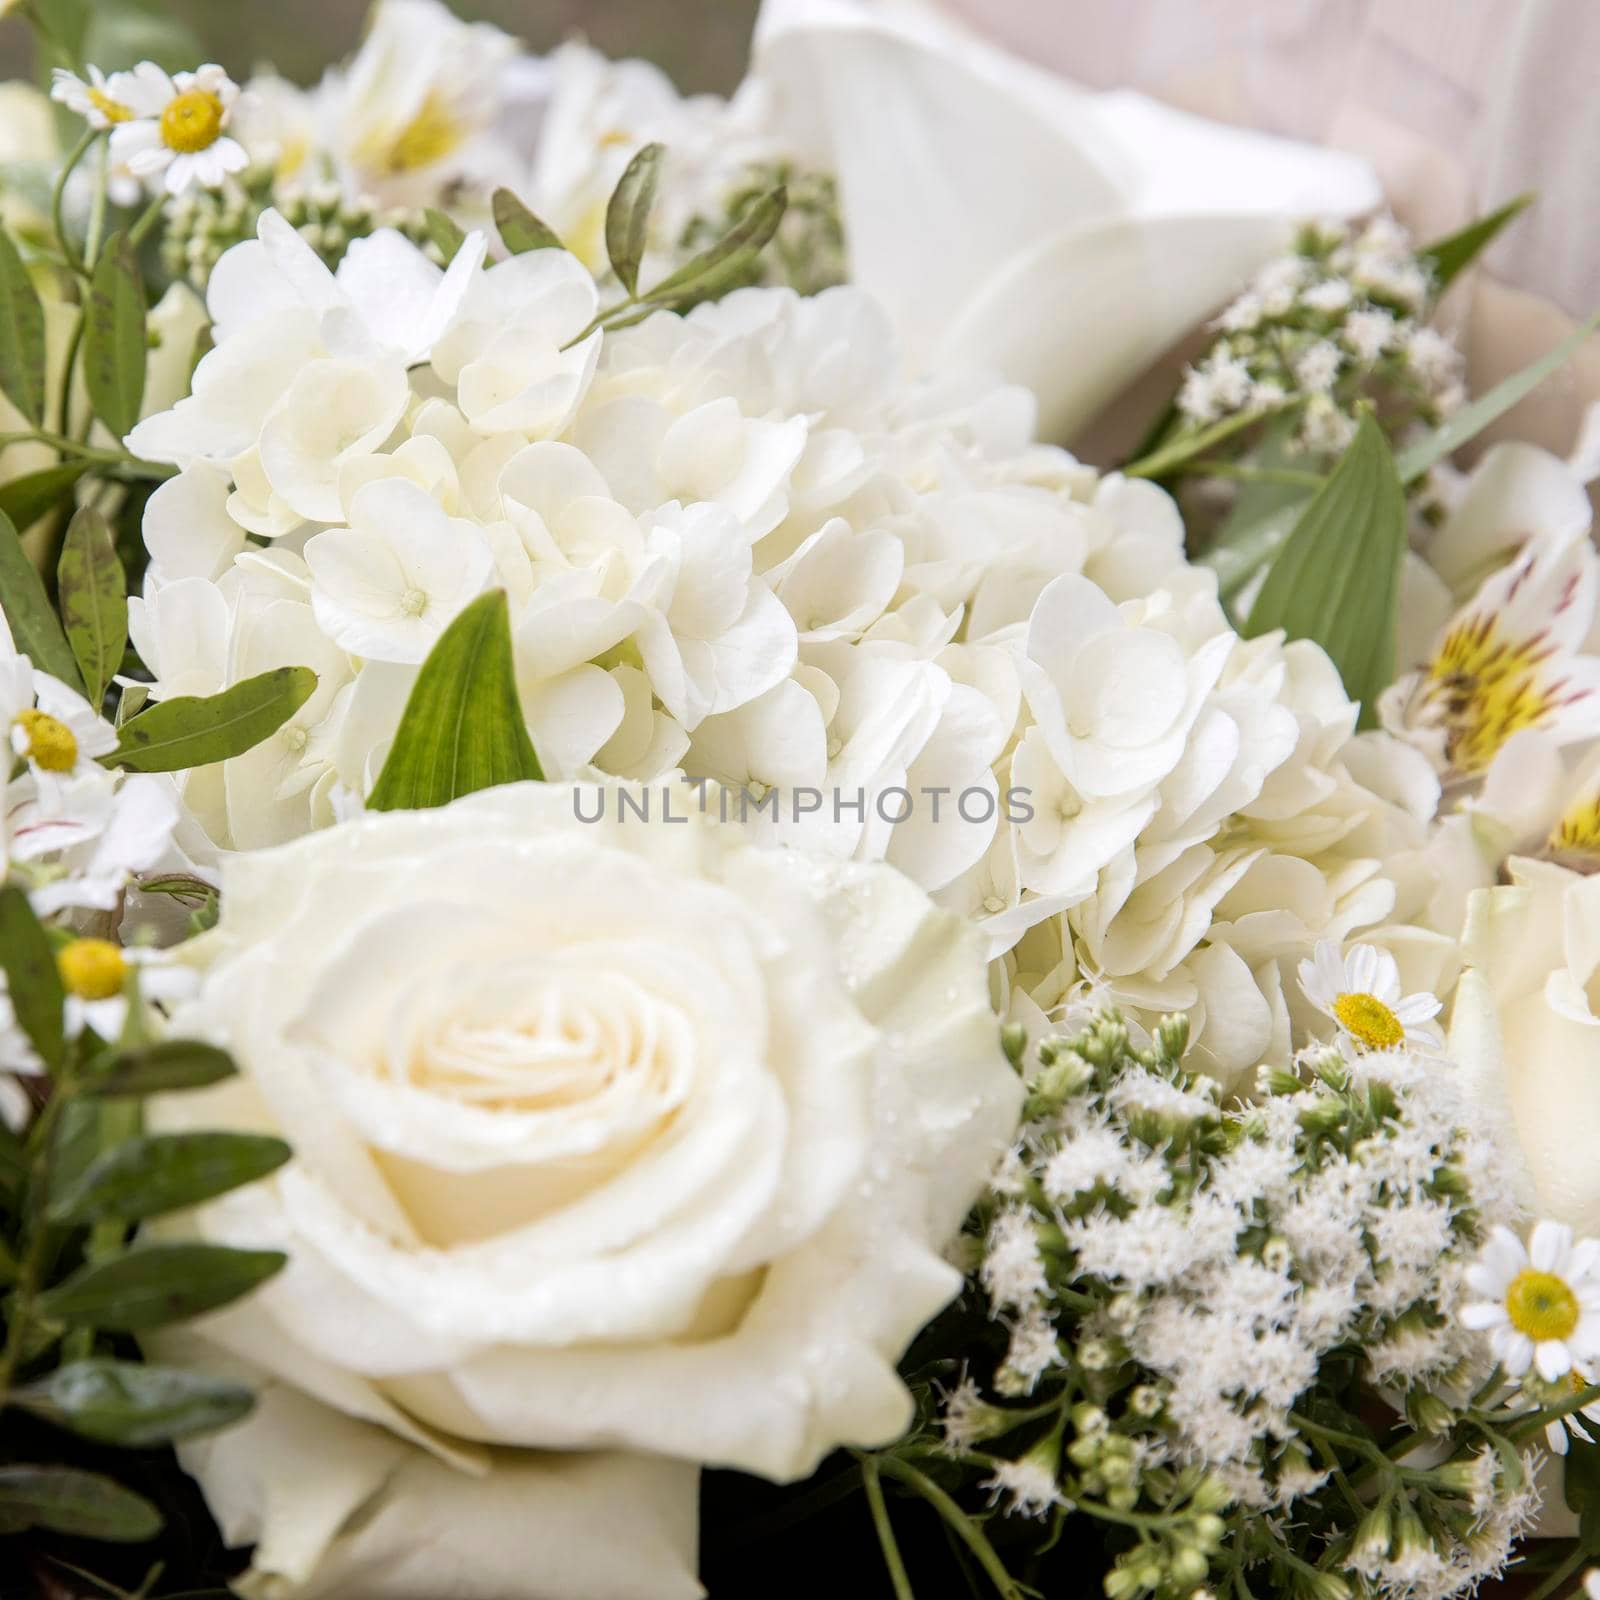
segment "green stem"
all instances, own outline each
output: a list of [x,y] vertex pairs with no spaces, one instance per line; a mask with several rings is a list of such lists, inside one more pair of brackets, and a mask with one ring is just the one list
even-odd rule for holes
[[48,444],[61,452],[74,455],[90,461],[123,468],[133,476],[164,479],[173,475],[173,468],[162,464],[144,461],[121,449],[93,446],[50,430],[34,429],[0,434],[0,447],[12,444],[31,442]]
[[162,214],[166,199],[165,193],[157,194],[130,230],[128,236],[129,246],[137,250]]
[[85,265],[91,269],[97,260],[103,237],[108,198],[109,156],[109,145],[101,144],[97,158],[97,178],[85,246]]
[[1225,478],[1232,480],[1319,489],[1325,481],[1323,475],[1310,471],[1207,459],[1199,459],[1180,463],[1171,469],[1171,476],[1197,475]]
[[904,1483],[929,1502],[971,1552],[1004,1600],[1025,1600],[1022,1592],[981,1530],[948,1493],[918,1470],[892,1455],[876,1458],[881,1472]]
[[58,436],[68,436],[71,425],[71,407],[73,388],[73,377],[84,336],[87,315],[81,310],[76,318],[66,351],[63,366],[58,412]]
[[20,1261],[16,1285],[10,1301],[6,1339],[0,1354],[0,1411],[6,1406],[21,1359],[47,1257],[49,1232],[46,1214],[58,1122],[73,1090],[70,1063],[64,1063],[49,1099],[33,1125],[29,1139],[32,1152],[29,1171],[27,1244]]
[[895,1536],[882,1490],[879,1466],[874,1456],[862,1457],[863,1481],[881,1551],[888,1571],[896,1600],[916,1600]]
[[1542,1430],[1546,1425],[1579,1411],[1600,1399],[1600,1384],[1593,1384],[1562,1401],[1521,1420],[1516,1427],[1508,1431],[1506,1436],[1513,1445],[1518,1445]]
[[77,254],[66,232],[64,220],[64,198],[69,179],[83,157],[99,136],[98,130],[87,129],[69,154],[57,178],[52,197],[52,220],[58,242],[71,270],[81,276],[86,275],[84,262]]

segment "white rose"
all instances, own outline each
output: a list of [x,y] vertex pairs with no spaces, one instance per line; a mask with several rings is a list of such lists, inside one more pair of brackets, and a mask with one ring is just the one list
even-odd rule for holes
[[[960,1275],[940,1257],[1013,1129],[1021,1090],[1001,1054],[977,935],[887,866],[834,864],[754,847],[740,831],[696,814],[693,790],[652,791],[520,784],[425,813],[380,814],[224,865],[222,923],[199,948],[204,984],[174,1027],[228,1044],[243,1070],[230,1084],[157,1107],[159,1125],[281,1129],[297,1158],[272,1179],[201,1208],[191,1226],[207,1240],[284,1246],[291,1263],[243,1312],[216,1315],[200,1331],[209,1344],[345,1411],[446,1448],[625,1449],[797,1479],[838,1444],[881,1445],[902,1432],[913,1407],[894,1365],[911,1338],[959,1289]],[[240,1492],[224,1452],[197,1466],[213,1500]],[[618,815],[622,795],[651,806],[651,822]],[[622,1564],[631,1511],[614,1525]]]
[[1600,878],[1583,876],[1547,862],[1515,857],[1508,865],[1510,884],[1477,890],[1470,898],[1462,951],[1468,966],[1457,988],[1448,1052],[1469,1075],[1476,1095],[1503,1116],[1523,1155],[1536,1214],[1570,1224],[1580,1235],[1600,1234],[1600,1166],[1593,1157],[1600,1140]]

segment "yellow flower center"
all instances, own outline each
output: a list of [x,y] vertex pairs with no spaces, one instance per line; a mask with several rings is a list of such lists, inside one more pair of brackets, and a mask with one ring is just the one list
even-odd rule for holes
[[57,964],[62,983],[69,992],[82,999],[90,1001],[109,999],[121,993],[127,978],[127,962],[120,947],[105,939],[87,937],[75,939],[57,953]]
[[1547,682],[1541,668],[1553,650],[1540,636],[1513,642],[1501,638],[1493,616],[1468,616],[1448,633],[1429,665],[1424,697],[1446,732],[1446,755],[1457,773],[1482,773],[1513,733],[1545,723],[1561,703],[1561,681]]
[[23,754],[42,770],[58,773],[70,772],[76,764],[78,756],[77,741],[70,728],[52,715],[31,707],[17,714],[16,724],[24,733],[26,744]]
[[92,106],[104,117],[109,124],[118,124],[131,120],[134,115],[132,108],[106,94],[102,89],[92,86],[87,86],[87,97]]
[[1404,1026],[1391,1008],[1370,994],[1353,992],[1339,994],[1332,1003],[1333,1014],[1346,1031],[1364,1048],[1370,1050],[1390,1049],[1404,1043]]
[[1566,1339],[1578,1328],[1580,1309],[1576,1296],[1566,1282],[1554,1274],[1530,1268],[1522,1271],[1513,1279],[1506,1292],[1505,1303],[1511,1326],[1537,1343]]
[[389,172],[399,174],[426,168],[445,158],[462,142],[464,131],[447,100],[436,92],[430,92],[417,113],[395,138],[383,163]]
[[220,98],[207,90],[191,89],[175,96],[163,110],[160,121],[162,138],[168,147],[180,153],[189,154],[206,149],[216,142],[222,131],[226,111]]

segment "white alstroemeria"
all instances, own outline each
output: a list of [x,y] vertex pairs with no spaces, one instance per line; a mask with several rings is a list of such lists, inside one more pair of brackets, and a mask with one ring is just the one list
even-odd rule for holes
[[1591,1365],[1600,1354],[1600,1241],[1585,1239],[1575,1242],[1570,1226],[1543,1219],[1535,1225],[1527,1245],[1507,1228],[1496,1228],[1466,1279],[1477,1298],[1463,1307],[1459,1315],[1466,1327],[1486,1331],[1496,1359],[1512,1377],[1520,1377],[1532,1367],[1549,1383],[1562,1378],[1578,1364]]
[[76,937],[58,950],[56,959],[65,992],[64,1022],[69,1036],[90,1029],[103,1040],[116,1041],[124,1031],[133,994],[137,993],[142,1003],[171,1004],[190,997],[198,986],[198,976],[191,966],[179,963],[172,952],[145,947],[124,946],[100,937]]
[[1442,1035],[1432,1020],[1441,1011],[1441,1002],[1432,994],[1403,995],[1398,965],[1393,955],[1372,945],[1357,944],[1344,957],[1332,941],[1319,941],[1312,958],[1299,964],[1299,981],[1306,998],[1338,1025],[1340,1046],[1348,1054],[1404,1049],[1426,1052],[1442,1049]]
[[1600,597],[1600,558],[1586,537],[1541,536],[1529,542],[1511,564],[1490,577],[1441,633],[1428,660],[1383,691],[1379,711],[1388,730],[1424,751],[1448,782],[1482,777],[1514,733],[1531,728],[1541,729],[1554,744],[1563,745],[1600,735],[1600,658],[1585,652]]
[[104,130],[132,120],[139,114],[133,103],[134,91],[129,73],[105,74],[99,67],[89,64],[86,79],[65,68],[53,68],[50,98],[85,120],[92,129]]
[[239,89],[220,66],[210,64],[171,76],[147,60],[117,79],[118,101],[131,109],[135,115],[117,121],[111,132],[111,157],[136,177],[177,196],[195,185],[214,189],[250,163],[244,148],[227,133]]
[[[1127,92],[1095,94],[1010,56],[927,7],[856,5],[844,0],[764,0],[755,43],[756,73],[774,87],[777,124],[807,160],[837,175],[853,280],[892,306],[910,351],[931,370],[980,362],[1035,390],[1045,437],[1066,435],[1232,293],[1286,242],[1296,221],[1308,215],[1353,215],[1376,206],[1381,194],[1371,169],[1351,157],[1212,123]],[[970,224],[953,240],[938,220],[959,212]]]
[[1531,444],[1509,440],[1489,448],[1452,496],[1445,519],[1424,546],[1428,564],[1459,599],[1467,597],[1489,573],[1509,562],[1530,539],[1549,538],[1563,544],[1586,534],[1593,517],[1586,487],[1586,469]]
[[553,438],[566,427],[590,383],[603,338],[597,331],[581,338],[599,306],[595,282],[576,259],[563,251],[543,250],[515,256],[473,275],[459,314],[432,350],[433,368],[443,382],[456,388],[461,412],[473,427],[484,433],[515,431],[532,438]]
[[1070,574],[1051,582],[1039,597],[1029,622],[1021,669],[1023,687],[1045,743],[1068,785],[1082,798],[1110,798],[1154,789],[1183,756],[1187,735],[1223,667],[1233,639],[1220,633],[1191,655],[1168,632],[1142,625],[1137,604],[1120,609],[1092,581]]
[[13,758],[23,760],[43,793],[55,794],[70,780],[89,774],[107,775],[94,759],[116,748],[117,733],[78,693],[50,675],[34,668],[27,656],[0,655],[0,717]]
[[501,82],[517,53],[516,41],[491,24],[463,22],[438,0],[380,0],[361,47],[345,71],[330,74],[319,91],[325,139],[348,192],[392,206],[418,206],[441,202],[452,180],[474,173],[488,189],[514,178],[513,153],[500,148],[492,134],[501,106]]
[[665,506],[645,525],[647,570],[639,586],[644,612],[635,636],[643,665],[662,704],[691,732],[706,716],[732,711],[783,681],[796,663],[797,645],[794,623],[778,598],[753,574],[749,549],[732,515],[714,503],[702,503],[688,507]]
[[420,663],[454,616],[489,585],[495,572],[494,553],[478,524],[448,516],[425,490],[404,479],[382,479],[364,486],[353,498],[349,526],[327,530],[308,541],[303,554],[312,576],[311,603],[318,624],[333,641],[352,655],[383,661]]

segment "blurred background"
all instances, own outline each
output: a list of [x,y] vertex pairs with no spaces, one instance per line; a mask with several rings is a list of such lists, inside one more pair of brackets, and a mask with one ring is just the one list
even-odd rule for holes
[[[730,90],[742,75],[758,0],[451,0],[452,8],[463,17],[491,21],[540,51],[577,32],[606,54],[640,56],[660,64],[686,91]],[[260,64],[270,64],[290,78],[306,84],[356,47],[368,0],[167,0],[159,9],[184,23],[200,39],[205,55],[241,74]],[[14,18],[0,24],[0,77],[14,77],[30,70],[27,30]]]

